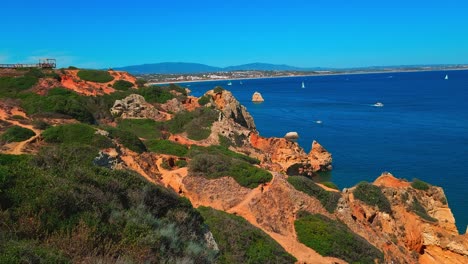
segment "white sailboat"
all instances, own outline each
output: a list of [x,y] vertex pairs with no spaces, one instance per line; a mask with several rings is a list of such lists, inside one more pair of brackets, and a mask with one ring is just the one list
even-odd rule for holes
[[232,84],[232,82],[230,81],[226,84],[229,86],[233,85]]
[[447,80],[448,80],[448,76],[447,73],[444,79]]
[[303,81],[302,84],[302,88],[305,88],[305,85]]

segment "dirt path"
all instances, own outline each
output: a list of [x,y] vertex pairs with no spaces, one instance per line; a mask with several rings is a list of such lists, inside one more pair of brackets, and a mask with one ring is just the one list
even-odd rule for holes
[[16,120],[12,120],[10,119],[12,115],[18,115],[22,116],[27,119],[26,115],[22,112],[16,109],[13,109],[11,115],[8,114],[5,110],[1,109],[0,112],[0,119],[4,120],[16,126],[17,126],[32,130],[35,134],[35,135],[28,139],[24,141],[12,143],[8,144],[12,146],[13,147],[3,152],[6,154],[20,155],[25,153],[24,150],[28,144],[32,142],[37,139],[40,135],[42,131],[34,128],[32,125],[27,125],[23,124]]

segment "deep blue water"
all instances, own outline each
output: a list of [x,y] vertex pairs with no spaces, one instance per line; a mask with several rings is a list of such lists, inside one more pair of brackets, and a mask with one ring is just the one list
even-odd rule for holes
[[[259,132],[264,136],[282,137],[286,132],[297,131],[300,136],[299,143],[306,151],[310,151],[312,140],[316,140],[333,154],[333,169],[330,179],[341,188],[352,186],[363,180],[372,181],[384,171],[392,172],[396,177],[409,179],[418,178],[444,188],[450,206],[455,216],[458,228],[463,233],[466,229],[468,222],[468,134],[468,71],[440,71],[438,72],[418,72],[367,74],[258,79],[238,81],[232,81],[232,86],[227,86],[227,81],[195,83],[188,84],[194,96],[200,96],[206,91],[219,85],[231,91],[253,116]],[[251,97],[254,91],[261,92],[266,102],[259,104],[251,103]],[[378,108],[371,105],[381,101],[385,107]],[[301,81],[305,81],[306,89],[301,89]],[[449,80],[444,80],[445,74],[449,74]],[[317,124],[315,120],[321,120],[323,124]]]

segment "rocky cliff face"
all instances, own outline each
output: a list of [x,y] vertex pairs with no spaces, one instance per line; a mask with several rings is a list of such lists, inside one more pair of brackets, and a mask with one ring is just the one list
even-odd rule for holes
[[146,102],[143,96],[136,94],[132,94],[121,100],[116,100],[113,106],[110,110],[112,115],[124,118],[141,118],[152,119],[160,121],[168,119],[168,115],[165,113],[159,111],[152,105]]
[[246,108],[240,104],[237,100],[232,94],[232,93],[226,90],[218,91],[220,92],[215,92],[215,90],[211,90],[204,95],[211,97],[214,103],[215,107],[221,111],[226,117],[231,118],[237,123],[244,127],[254,131],[256,130],[255,124],[252,116],[248,113]]

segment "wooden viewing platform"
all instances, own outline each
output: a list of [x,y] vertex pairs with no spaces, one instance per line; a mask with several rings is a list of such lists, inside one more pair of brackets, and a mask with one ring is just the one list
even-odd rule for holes
[[22,68],[36,68],[51,69],[56,68],[56,59],[39,59],[39,62],[36,64],[0,64],[0,68],[9,68],[13,69]]

